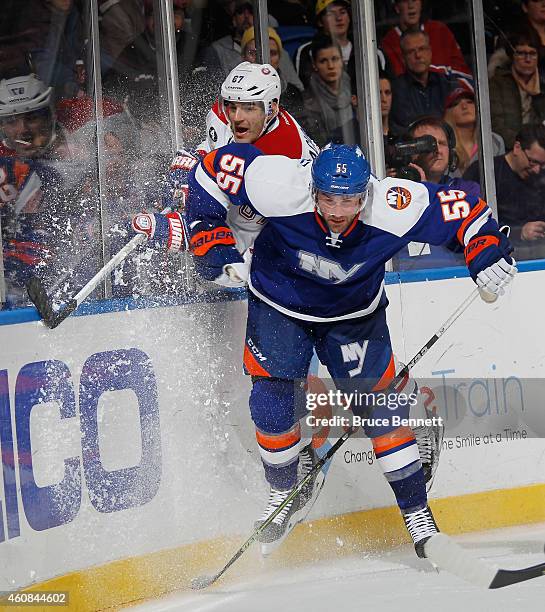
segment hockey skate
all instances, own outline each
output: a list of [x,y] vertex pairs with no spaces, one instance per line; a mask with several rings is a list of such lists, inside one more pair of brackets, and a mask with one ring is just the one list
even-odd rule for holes
[[421,460],[426,486],[426,491],[429,492],[432,486],[436,471],[438,466],[444,432],[444,425],[428,426],[414,427],[414,432]]
[[[300,506],[302,511],[302,516],[300,520],[304,520],[312,508],[325,482],[325,473],[320,469],[309,481],[302,489],[300,495]],[[299,455],[299,465],[298,476],[301,481],[311,470],[318,460],[317,452],[312,447],[312,443],[310,443],[302,449]]]
[[[301,494],[297,494],[286,506],[264,529],[257,538],[261,545],[261,552],[263,556],[267,556],[281,544],[293,528],[301,519],[305,509],[300,507]],[[293,489],[283,491],[275,489],[271,487],[267,505],[261,517],[254,525],[257,530],[286,499],[289,496]]]
[[430,508],[427,506],[416,511],[403,514],[403,518],[407,529],[413,540],[417,556],[421,558],[426,558],[424,546],[428,539],[439,532]]

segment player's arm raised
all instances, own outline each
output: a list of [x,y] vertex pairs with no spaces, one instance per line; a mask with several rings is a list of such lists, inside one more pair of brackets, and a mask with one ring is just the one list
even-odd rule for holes
[[506,235],[501,232],[497,222],[492,216],[492,211],[482,199],[468,195],[460,189],[443,189],[438,185],[425,184],[429,192],[430,204],[419,223],[415,227],[416,231],[410,239],[435,244],[446,244],[455,238],[464,249],[465,260],[472,278],[478,286],[487,292],[499,296],[504,294],[506,285],[511,282],[517,271],[515,260],[511,256],[513,249]]

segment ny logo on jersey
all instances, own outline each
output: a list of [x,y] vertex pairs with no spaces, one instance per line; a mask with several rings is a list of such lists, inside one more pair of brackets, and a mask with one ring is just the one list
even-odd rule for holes
[[365,340],[362,344],[355,342],[340,346],[344,363],[348,363],[356,360],[358,363],[357,367],[348,371],[349,376],[353,377],[361,374],[366,353],[369,341]]
[[364,265],[363,263],[355,264],[349,269],[345,270],[339,263],[309,252],[298,251],[299,261],[299,267],[304,270],[321,278],[332,281],[336,284],[340,284],[352,276]]

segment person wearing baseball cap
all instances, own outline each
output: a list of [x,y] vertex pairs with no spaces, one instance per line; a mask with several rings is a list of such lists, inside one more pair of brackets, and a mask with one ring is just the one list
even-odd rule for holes
[[[478,142],[476,109],[474,92],[465,87],[459,87],[452,91],[445,100],[444,120],[452,128],[456,141],[457,168],[452,176],[462,176],[471,163],[478,158]],[[505,152],[503,141],[499,135],[492,133],[493,156],[498,156]]]
[[[290,59],[283,53],[283,46],[280,37],[274,28],[269,27],[270,64],[277,70],[281,81],[282,97],[282,104],[285,109],[296,118],[299,119],[303,111],[303,95],[301,90],[285,76],[282,69],[286,61],[289,63],[293,70]],[[255,37],[255,30],[252,26],[244,32],[241,41],[241,55],[243,60],[256,64],[257,58],[257,53]]]
[[[315,13],[316,25],[319,31],[317,36],[328,35],[340,46],[344,65],[348,70],[348,65],[353,55],[353,44],[351,40],[351,6],[349,0],[318,0],[315,6]],[[310,52],[311,40],[300,46],[296,51],[295,62],[296,69],[304,85],[308,87],[313,70]],[[352,68],[353,60],[350,64]]]

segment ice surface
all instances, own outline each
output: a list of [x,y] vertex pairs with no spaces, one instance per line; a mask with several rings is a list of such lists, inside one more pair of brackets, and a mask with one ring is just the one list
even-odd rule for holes
[[[417,559],[411,547],[407,546],[380,553],[376,552],[316,563],[311,566],[268,570],[266,560],[250,579],[227,577],[205,591],[174,594],[131,608],[143,612],[345,612],[379,609],[383,612],[405,611],[412,612],[545,612],[545,577],[493,591],[479,589],[445,572],[438,573],[424,560]],[[544,562],[545,523],[463,535],[454,539],[490,564],[511,569]],[[209,569],[217,572],[223,560],[219,560],[218,567]]]

